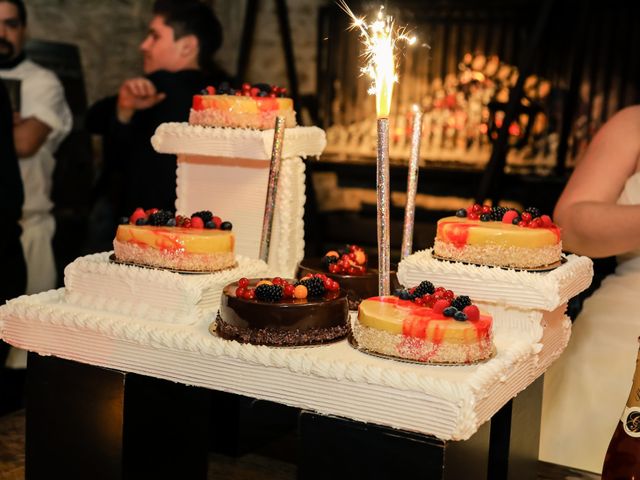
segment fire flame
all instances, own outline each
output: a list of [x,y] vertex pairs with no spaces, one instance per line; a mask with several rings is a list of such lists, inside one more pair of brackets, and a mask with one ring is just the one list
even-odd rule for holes
[[367,64],[361,69],[362,73],[367,74],[372,78],[373,83],[368,94],[376,94],[377,118],[387,118],[389,115],[394,84],[398,79],[396,72],[396,65],[397,59],[395,53],[398,41],[402,41],[411,45],[416,42],[416,38],[407,34],[405,27],[396,28],[393,17],[384,14],[384,6],[380,7],[376,20],[369,24],[362,18],[357,18],[344,0],[338,0],[338,5],[352,20],[351,29],[360,31],[360,35],[365,48],[363,55]]

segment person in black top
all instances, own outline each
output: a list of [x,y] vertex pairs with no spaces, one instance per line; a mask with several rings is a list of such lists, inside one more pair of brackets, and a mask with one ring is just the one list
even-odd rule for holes
[[0,262],[2,274],[0,281],[0,305],[4,304],[6,300],[16,297],[24,293],[26,285],[26,269],[20,240],[21,230],[19,223],[21,216],[24,197],[23,186],[20,175],[17,155],[14,148],[13,131],[13,115],[8,94],[4,85],[0,80],[0,216],[1,220],[0,239]]
[[222,28],[216,16],[208,6],[196,0],[156,0],[148,34],[140,46],[143,56],[145,76],[128,79],[122,83],[117,96],[103,99],[91,107],[87,116],[87,127],[90,132],[103,135],[104,159],[105,163],[101,187],[111,199],[117,217],[129,216],[136,207],[174,210],[176,197],[176,156],[156,153],[150,143],[150,138],[160,123],[187,121],[193,96],[209,85],[216,85],[228,79],[225,73],[215,66],[212,57],[222,44]]
[[[24,193],[13,136],[13,113],[8,94],[3,83],[0,79],[0,235],[0,263],[1,267],[0,286],[0,306],[10,299],[25,293],[27,276],[26,265],[20,240],[21,232],[19,221],[22,215],[22,208],[24,197]],[[18,408],[22,405],[23,400],[24,372],[19,370],[17,375],[9,369],[4,368],[9,351],[9,345],[0,340],[0,415]]]

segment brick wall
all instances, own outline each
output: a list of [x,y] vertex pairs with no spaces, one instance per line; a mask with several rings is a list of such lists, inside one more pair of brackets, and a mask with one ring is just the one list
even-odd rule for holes
[[[153,0],[26,0],[28,7],[30,37],[72,43],[80,46],[89,103],[115,92],[122,80],[142,72],[138,46],[145,35]],[[264,82],[287,86],[286,70],[279,33],[274,0],[261,2],[247,80],[253,82]],[[312,93],[316,90],[315,75],[317,15],[317,8],[331,0],[289,0],[289,13],[301,93]],[[231,73],[235,73],[245,7],[245,2],[234,0],[216,0],[211,2],[225,28],[225,42],[217,57],[220,64]]]

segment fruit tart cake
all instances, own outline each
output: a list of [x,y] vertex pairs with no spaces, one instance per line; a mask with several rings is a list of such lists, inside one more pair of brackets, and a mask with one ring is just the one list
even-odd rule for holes
[[[321,259],[315,258],[305,259],[301,262],[298,275],[303,276],[316,273],[322,273],[339,283],[342,289],[346,291],[350,310],[356,310],[362,299],[377,295],[379,287],[378,270],[368,266],[368,256],[362,247],[355,245],[347,245],[342,249],[328,251]],[[396,275],[392,271],[391,278],[393,289],[398,286]]]
[[475,264],[526,269],[534,269],[558,265],[561,259],[562,247],[560,230],[548,215],[543,215],[538,208],[530,207],[521,212],[515,209],[475,204],[465,209],[458,210],[455,216],[442,218],[437,223],[437,232],[432,253],[438,258]]
[[241,88],[237,90],[230,87],[228,83],[224,82],[217,88],[210,86],[198,95],[194,96],[189,118],[189,124],[216,127],[248,128],[261,130],[274,129],[276,117],[281,116],[285,118],[285,127],[291,128],[296,126],[296,121],[292,98],[286,98],[287,92],[285,88],[263,84],[254,84],[244,83]]
[[357,319],[352,322],[352,333],[359,349],[379,354],[426,363],[468,364],[488,359],[492,356],[494,350],[492,336],[492,317],[480,312],[477,306],[472,303],[468,296],[461,295],[457,296],[450,290],[440,287],[435,288],[431,282],[425,280],[414,288],[398,290],[396,296],[382,296],[369,298],[362,301],[359,307]]
[[348,331],[348,307],[346,294],[335,281],[321,274],[307,276],[299,281],[282,279],[278,277],[270,279],[251,279],[243,278],[226,286],[223,291],[216,327],[216,334],[225,339],[260,345],[283,346],[297,346],[319,344],[335,341],[345,337]]
[[235,265],[234,245],[235,241],[230,222],[222,220],[208,211],[199,211],[188,217],[179,215],[174,217],[173,212],[155,209],[145,210],[137,208],[130,217],[124,218],[118,227],[114,241],[115,261],[139,265],[157,267],[189,272],[211,272],[229,268]]

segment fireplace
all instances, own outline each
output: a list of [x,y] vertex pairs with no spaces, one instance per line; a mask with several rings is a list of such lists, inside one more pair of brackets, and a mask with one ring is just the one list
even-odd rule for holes
[[[399,25],[413,26],[420,39],[418,46],[406,50],[400,64],[390,119],[391,130],[392,246],[398,246],[405,196],[412,106],[417,103],[424,112],[421,154],[421,168],[417,200],[415,248],[430,247],[435,219],[475,200],[499,202],[516,206],[535,205],[550,213],[569,174],[598,128],[617,110],[640,101],[640,32],[635,28],[640,6],[617,0],[605,1],[497,0],[482,2],[455,0],[422,2],[399,0],[390,5]],[[367,92],[369,80],[359,74],[361,45],[356,33],[348,30],[349,18],[336,6],[329,6],[321,11],[319,34],[317,123],[327,130],[328,145],[320,163],[310,163],[310,188],[315,189],[315,205],[308,205],[308,215],[317,215],[321,222],[315,234],[321,247],[346,241],[368,243],[374,248],[375,230],[375,101]],[[365,7],[349,2],[355,14],[366,13]]]
[[[420,39],[418,46],[404,50],[399,69],[400,81],[395,89],[392,109],[390,154],[393,161],[406,162],[410,146],[410,122],[413,105],[419,105],[424,112],[421,157],[425,165],[484,169],[490,159],[511,100],[516,105],[507,129],[504,164],[506,172],[540,175],[561,175],[573,166],[599,126],[614,112],[639,100],[637,55],[640,48],[640,37],[634,29],[640,7],[615,0],[611,2],[520,0],[503,2],[439,1],[424,3],[408,1],[395,2],[397,22],[414,27]],[[365,160],[374,158],[376,129],[374,100],[367,94],[369,79],[359,74],[360,46],[356,32],[346,31],[349,19],[336,6],[325,8],[321,14],[318,83],[320,87],[319,118],[328,135],[327,158]],[[353,5],[354,11],[365,12],[366,8]]]

